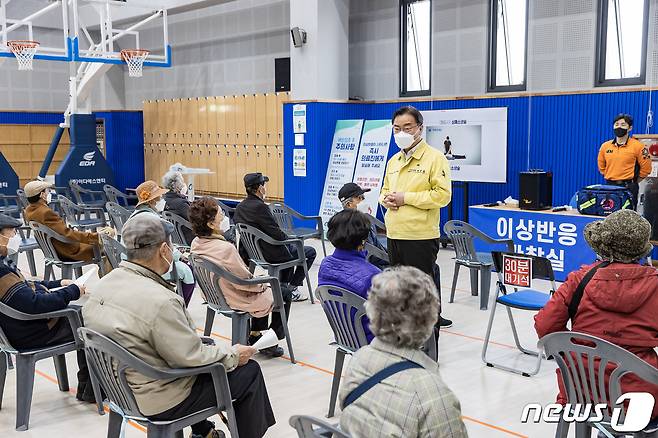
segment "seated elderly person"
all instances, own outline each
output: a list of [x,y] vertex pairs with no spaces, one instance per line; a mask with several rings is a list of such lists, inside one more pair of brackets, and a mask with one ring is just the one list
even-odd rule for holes
[[[15,230],[21,226],[22,222],[0,213],[0,302],[18,311],[29,314],[35,314],[51,312],[66,308],[70,302],[76,300],[85,293],[85,288],[77,286],[70,280],[36,282],[26,280],[15,265],[7,257],[10,251],[15,253],[21,241]],[[66,343],[74,340],[71,326],[66,318],[20,321],[0,313],[0,325],[12,346],[20,350],[28,350]],[[76,398],[83,401],[95,402],[85,357],[84,351],[80,349],[77,353],[79,371]],[[62,288],[55,290],[49,289]]]
[[[459,401],[441,378],[438,365],[419,349],[431,335],[439,308],[437,292],[432,279],[417,268],[402,266],[389,269],[374,277],[365,307],[375,338],[371,344],[358,350],[351,360],[339,394],[343,410],[340,420],[340,428],[352,436],[463,438],[469,436],[462,421]],[[383,370],[391,372],[372,386],[363,385],[366,380]]]
[[[163,176],[162,181],[163,187],[169,190],[163,196],[165,203],[164,211],[167,211],[177,215],[184,219],[189,221],[188,215],[190,204],[187,198],[187,186],[181,173],[177,171],[169,171]],[[187,243],[194,239],[195,234],[191,229],[183,228],[182,232]]]
[[[161,197],[166,194],[167,190],[160,187],[155,181],[148,180],[139,185],[135,190],[138,197],[138,203],[135,210],[131,215],[130,218],[143,214],[149,213],[159,218],[161,213],[165,207],[165,200]],[[171,271],[166,273],[165,278],[172,281],[180,280],[182,287],[182,291],[186,306],[189,304],[196,285],[193,274],[189,266],[181,260],[182,254],[178,249],[174,249],[174,260],[177,277],[176,279],[171,279]]]
[[[357,184],[351,182],[346,184],[339,190],[338,197],[344,209],[355,209],[365,214],[371,215],[373,213],[365,202],[364,194],[370,192],[371,188],[363,189]],[[387,253],[387,249],[378,238],[377,231],[375,225],[369,222],[369,231],[366,242]],[[371,257],[370,262],[376,266],[381,270],[386,269],[389,265],[388,261],[375,257]]]
[[[320,266],[318,276],[318,284],[341,287],[357,294],[363,298],[367,298],[373,277],[381,272],[379,268],[369,263],[366,259],[366,253],[362,248],[370,230],[371,223],[365,214],[353,209],[347,209],[337,213],[329,220],[328,225],[327,237],[335,248],[334,253],[323,260]],[[363,321],[364,329],[368,342],[371,342],[374,337],[368,326],[367,321]]]
[[[267,194],[266,184],[270,179],[260,173],[251,173],[245,175],[243,179],[248,197],[237,205],[234,217],[234,222],[246,224],[258,229],[273,239],[281,241],[291,238],[279,226],[268,206],[264,201]],[[296,247],[290,246],[272,245],[262,242],[261,247],[266,261],[272,263],[281,263],[295,259],[298,255]],[[303,301],[309,299],[297,289],[302,285],[305,277],[304,269],[299,266],[295,269],[291,268],[282,272],[280,279],[286,289],[288,284],[291,289],[293,301]],[[317,253],[314,248],[305,246],[304,251],[307,269],[310,270]],[[246,253],[241,249],[242,260],[248,260]]]
[[[208,197],[204,197],[193,202],[190,208],[190,220],[197,237],[192,241],[191,252],[223,268],[239,278],[247,280],[254,278],[240,256],[236,247],[224,239],[223,233],[229,229],[229,221],[215,199]],[[244,311],[252,315],[251,326],[252,330],[249,343],[253,345],[261,336],[260,331],[268,328],[268,316],[271,312],[273,307],[273,299],[271,287],[263,284],[255,285],[237,285],[220,278],[220,285],[222,293],[228,304],[232,309]],[[280,340],[285,338],[282,321],[279,313],[273,313],[270,326],[276,333]],[[274,357],[282,356],[284,352],[280,346],[272,346],[259,352]],[[290,291],[284,294],[286,315],[290,316]]]
[[[630,351],[652,366],[658,368],[658,356],[654,350],[658,344],[658,272],[653,266],[643,266],[638,262],[652,251],[652,246],[649,241],[651,234],[651,226],[647,220],[632,210],[620,210],[608,216],[604,220],[590,223],[584,229],[585,240],[601,260],[571,273],[545,306],[535,317],[535,329],[540,338],[554,332],[568,330],[569,308],[580,285],[584,287],[575,315],[571,322],[571,330],[599,337]],[[658,399],[658,386],[649,384],[634,375],[628,375],[621,379],[622,392],[648,392]],[[564,386],[558,369],[559,403],[567,403]],[[653,408],[652,418],[658,418],[658,403]],[[606,381],[613,368],[612,364],[606,371]],[[593,274],[588,283],[585,279],[589,272]]]
[[66,261],[91,261],[94,257],[94,246],[99,244],[99,237],[97,233],[91,232],[83,232],[68,227],[64,219],[47,205],[51,202],[51,190],[52,184],[42,181],[31,181],[25,185],[24,191],[29,203],[28,207],[24,211],[25,220],[29,222],[33,221],[48,227],[57,233],[75,242],[67,243],[57,241],[53,241],[53,245],[59,256]]
[[[169,270],[174,258],[170,236],[174,226],[154,215],[142,214],[128,220],[122,229],[122,240],[127,249],[128,260],[123,262],[96,285],[94,293],[83,307],[83,315],[86,326],[112,339],[152,366],[159,368],[183,368],[203,366],[220,361],[226,368],[240,437],[261,437],[275,421],[259,364],[249,359],[256,351],[250,346],[205,345],[199,338],[193,320],[187,311],[183,300],[161,276]],[[126,375],[141,413],[154,420],[169,420],[187,415],[216,404],[214,387],[210,375],[169,380],[153,380],[133,371]],[[224,435],[215,431],[213,423],[205,420],[192,426],[192,437],[216,438]]]

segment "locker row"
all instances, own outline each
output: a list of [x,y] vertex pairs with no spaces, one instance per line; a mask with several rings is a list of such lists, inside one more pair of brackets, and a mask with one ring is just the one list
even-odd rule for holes
[[178,162],[188,167],[199,168],[207,168],[214,172],[212,175],[203,175],[195,177],[195,191],[200,194],[207,194],[237,199],[242,199],[246,195],[243,182],[243,177],[246,173],[255,172],[261,172],[269,177],[270,181],[267,185],[269,199],[276,200],[283,200],[284,193],[283,178],[283,146],[241,145],[211,145],[163,144],[145,144],[145,178],[159,182],[171,165]]
[[[19,177],[21,187],[38,175],[50,145],[53,135],[57,129],[57,125],[37,124],[6,124],[0,126],[0,151]],[[52,162],[48,170],[48,174],[53,174],[58,168],[68,151],[70,142],[68,130],[65,130]]]
[[146,144],[246,144],[275,146],[283,144],[283,103],[289,99],[289,93],[264,94],[190,98],[149,101],[144,101],[144,138]]

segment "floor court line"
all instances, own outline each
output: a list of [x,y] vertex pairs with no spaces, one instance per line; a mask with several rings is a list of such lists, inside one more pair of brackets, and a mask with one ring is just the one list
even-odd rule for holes
[[[527,438],[529,437],[509,430],[468,416],[462,415],[462,419],[468,421],[517,437],[523,438]],[[334,373],[321,367],[297,360],[296,363],[332,376],[334,375]],[[230,341],[232,339],[215,332],[211,332],[211,336]],[[282,356],[278,359],[289,361],[289,357]],[[462,335],[468,338],[479,340],[483,339]],[[204,331],[199,328],[195,329],[200,332]]]

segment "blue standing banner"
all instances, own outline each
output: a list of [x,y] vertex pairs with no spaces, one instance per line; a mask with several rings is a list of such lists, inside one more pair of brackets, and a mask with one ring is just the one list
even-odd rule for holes
[[[515,252],[545,257],[550,260],[557,281],[564,281],[569,273],[579,269],[582,265],[594,263],[596,256],[592,249],[588,246],[584,238],[583,231],[586,225],[602,218],[594,216],[581,215],[574,211],[561,212],[520,210],[519,208],[471,206],[469,210],[469,223],[491,237],[499,239],[510,239],[514,241]],[[492,249],[482,242],[476,242],[476,251],[489,251]]]
[[0,153],[0,194],[14,196],[16,196],[16,191],[19,187],[19,178],[17,174],[1,152]]

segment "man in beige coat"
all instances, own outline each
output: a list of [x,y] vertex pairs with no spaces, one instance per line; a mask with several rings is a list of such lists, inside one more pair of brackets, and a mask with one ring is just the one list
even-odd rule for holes
[[[204,366],[219,361],[226,367],[240,437],[261,437],[275,421],[260,368],[256,362],[249,360],[255,351],[251,346],[204,345],[196,332],[196,326],[186,309],[183,300],[162,277],[170,268],[173,260],[171,236],[174,227],[154,215],[143,214],[127,220],[122,231],[123,244],[127,247],[127,260],[100,281],[83,309],[85,325],[109,337],[152,366],[164,368],[182,368]],[[134,392],[138,407],[144,415],[154,420],[168,420],[181,417],[211,406],[215,403],[215,393],[210,375],[166,380],[155,380],[131,371],[127,376],[128,382]],[[218,438],[224,435],[214,429],[214,424],[206,420],[192,426],[192,438]]]

